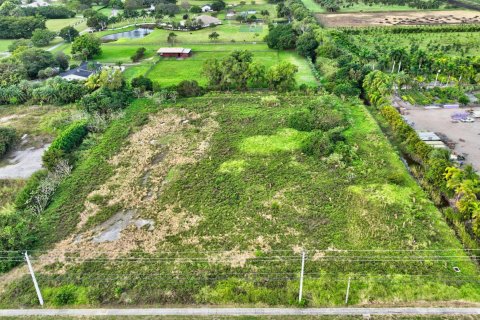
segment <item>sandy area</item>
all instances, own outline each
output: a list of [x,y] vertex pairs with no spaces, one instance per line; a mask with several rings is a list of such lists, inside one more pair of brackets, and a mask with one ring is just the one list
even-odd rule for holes
[[480,23],[480,12],[463,10],[447,10],[443,11],[418,11],[396,12],[353,13],[316,14],[318,20],[324,25],[328,27],[333,27],[350,26],[354,27],[375,26],[387,26],[410,25],[426,25],[449,24],[474,23]]
[[[470,163],[478,171],[480,171],[480,119],[477,118],[474,123],[464,123],[460,122],[456,123],[451,123],[451,115],[459,112],[466,111],[466,109],[426,109],[418,107],[409,108],[405,117],[410,121],[414,122],[414,129],[422,131],[429,131],[438,132],[444,134],[452,141],[457,143],[454,150],[458,154],[466,155],[466,163]],[[473,109],[480,112],[480,107],[472,108]]]
[[42,156],[45,150],[48,148],[49,144],[48,144],[38,148],[33,147],[22,150],[17,150],[11,153],[7,158],[4,164],[0,163],[0,179],[13,179],[22,178],[24,179],[29,177],[35,172],[42,168]]

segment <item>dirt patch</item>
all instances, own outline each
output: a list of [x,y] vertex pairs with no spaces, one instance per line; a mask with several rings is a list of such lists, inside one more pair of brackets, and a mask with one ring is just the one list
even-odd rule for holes
[[[218,125],[212,118],[201,119],[199,115],[182,109],[166,109],[160,114],[151,116],[148,123],[140,130],[132,134],[119,154],[113,157],[109,162],[115,168],[113,176],[87,197],[76,234],[56,245],[54,249],[56,261],[64,259],[58,257],[66,252],[74,252],[77,257],[83,259],[94,258],[104,254],[112,259],[137,249],[153,253],[164,238],[188,230],[199,223],[201,218],[185,209],[177,206],[160,207],[159,202],[163,189],[168,183],[167,175],[171,170],[200,160],[204,155],[210,140]],[[97,216],[106,207],[121,208],[104,222],[86,230],[87,221]],[[49,261],[47,254],[45,261]],[[39,261],[44,261],[43,256]]]
[[[405,117],[409,122],[413,122],[413,126],[415,130],[424,131],[430,131],[440,133],[446,136],[447,138],[456,143],[454,151],[458,154],[466,156],[466,163],[470,163],[475,169],[480,171],[480,119],[476,119],[474,123],[452,122],[451,116],[456,113],[466,110],[464,109],[427,109],[420,107],[412,107],[407,110]],[[480,111],[479,107],[475,108],[467,108]]]
[[459,10],[448,10],[444,11],[418,11],[396,12],[355,13],[315,14],[320,23],[327,27],[354,27],[377,26],[397,26],[420,25],[435,25],[476,23],[480,23],[480,13],[475,11]]
[[25,179],[31,176],[35,172],[42,168],[42,156],[45,150],[48,148],[49,144],[46,144],[41,147],[37,148],[33,147],[22,150],[16,150],[12,152],[8,155],[6,159],[0,162],[0,179],[19,179],[17,178]]

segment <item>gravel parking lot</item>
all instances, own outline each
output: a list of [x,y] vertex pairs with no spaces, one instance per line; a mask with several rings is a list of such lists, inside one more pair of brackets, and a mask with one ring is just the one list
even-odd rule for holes
[[[445,135],[456,144],[454,151],[458,154],[466,156],[466,163],[472,164],[477,171],[480,171],[480,119],[476,118],[474,123],[453,123],[450,116],[466,109],[427,109],[420,107],[410,107],[404,117],[414,123],[414,129],[421,131],[428,131],[437,132]],[[480,107],[472,108],[473,109],[480,112]]]

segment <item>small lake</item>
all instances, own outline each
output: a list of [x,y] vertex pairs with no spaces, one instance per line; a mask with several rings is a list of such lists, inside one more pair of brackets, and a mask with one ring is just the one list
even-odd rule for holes
[[134,30],[117,33],[112,34],[108,35],[102,37],[101,40],[106,41],[115,41],[122,38],[126,38],[133,39],[142,38],[154,31],[151,29],[143,28],[139,28]]

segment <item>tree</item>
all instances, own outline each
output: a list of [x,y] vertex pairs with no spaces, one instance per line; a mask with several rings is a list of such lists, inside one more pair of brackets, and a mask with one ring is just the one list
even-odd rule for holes
[[42,17],[34,17],[28,16],[22,17],[4,16],[0,16],[0,39],[10,39],[31,38],[32,34],[35,29],[45,29],[45,19]]
[[224,1],[220,0],[218,1],[216,1],[211,4],[211,9],[214,11],[218,11],[216,12],[223,10],[224,8],[225,10],[226,4]]
[[268,34],[265,38],[267,45],[271,48],[280,50],[291,49],[295,48],[296,36],[295,32],[290,24],[282,25],[280,24],[270,29]]
[[59,36],[63,38],[65,41],[70,43],[72,42],[79,36],[79,32],[75,28],[71,26],[67,26],[67,27],[62,28],[59,33]]
[[218,59],[208,59],[204,65],[203,73],[209,80],[210,86],[223,90],[233,88],[239,90],[246,90],[249,77],[249,67],[252,62],[252,53],[246,50],[241,51],[237,50],[234,51],[228,56],[220,60]]
[[56,64],[60,69],[61,70],[67,70],[69,66],[69,57],[64,53],[61,51],[60,51],[55,54],[55,58]]
[[187,13],[191,7],[190,3],[187,1],[185,0],[181,2],[181,6]]
[[135,54],[132,56],[131,57],[132,62],[137,62],[143,58],[145,54],[146,48],[142,47],[140,48],[138,48]]
[[152,91],[153,87],[152,79],[151,81],[150,79],[143,76],[143,75],[132,79],[131,84],[132,87],[134,88],[138,88],[142,91]]
[[306,32],[301,35],[297,40],[296,45],[296,49],[299,54],[303,56],[308,57],[314,60],[315,56],[315,51],[319,44],[314,35],[313,32]]
[[292,90],[296,85],[295,75],[298,71],[298,67],[287,61],[284,61],[279,64],[270,68],[266,74],[266,79],[269,86],[272,89],[280,91],[285,91]]
[[194,80],[188,81],[190,80],[183,80],[176,86],[176,90],[179,96],[182,97],[191,97],[200,96],[202,95],[204,90],[201,86],[199,86],[198,82]]
[[175,34],[176,33],[170,32],[167,38],[167,42],[171,45],[174,45],[177,35]]
[[215,31],[213,32],[211,34],[210,33],[208,37],[210,40],[214,40],[214,41],[218,39],[220,35]]
[[103,69],[100,73],[97,73],[89,77],[85,83],[85,86],[90,89],[93,90],[100,88],[106,89],[112,91],[121,91],[125,85],[125,81],[122,72],[118,68],[112,69],[114,68]]
[[34,46],[41,47],[47,46],[55,37],[56,35],[55,33],[50,31],[47,29],[35,29],[33,33],[32,34],[31,40]]
[[96,12],[95,14],[87,18],[87,26],[96,30],[101,30],[106,28],[108,23],[108,17],[102,13]]
[[101,54],[101,40],[92,34],[86,34],[80,36],[75,39],[72,45],[72,49],[71,50],[72,54],[80,53],[84,58],[91,58],[97,55]]
[[0,64],[0,87],[4,87],[17,84],[21,81],[27,78],[27,74],[23,64],[18,62],[13,59],[4,59]]
[[200,7],[196,5],[195,5],[191,7],[190,10],[191,13],[202,13],[202,11],[201,7]]
[[54,67],[56,64],[55,60],[51,52],[43,50],[36,48],[32,48],[21,51],[14,56],[19,59],[25,68],[28,76],[31,80],[37,78],[39,71],[49,67]]

